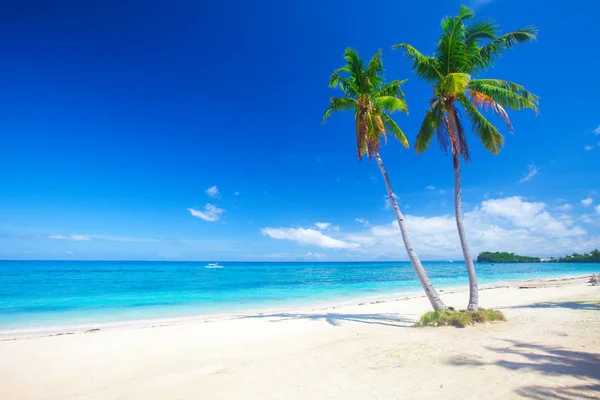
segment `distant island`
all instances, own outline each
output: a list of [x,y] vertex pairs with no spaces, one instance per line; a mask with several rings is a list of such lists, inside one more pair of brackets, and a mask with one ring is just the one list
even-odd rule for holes
[[514,263],[525,262],[530,263],[541,262],[541,259],[538,257],[520,256],[513,253],[503,252],[481,252],[477,258],[477,262],[482,262],[505,263]]
[[518,263],[522,262],[533,263],[541,262],[582,263],[600,263],[600,250],[596,249],[588,253],[582,254],[575,253],[559,258],[550,257],[546,259],[538,257],[522,256],[506,252],[481,252],[477,258],[477,262],[500,263]]

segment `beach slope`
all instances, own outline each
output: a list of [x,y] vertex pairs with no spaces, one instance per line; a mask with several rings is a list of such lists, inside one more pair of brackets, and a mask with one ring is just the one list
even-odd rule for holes
[[[481,290],[481,306],[501,309],[510,321],[464,328],[412,328],[412,323],[429,308],[426,298],[395,299],[313,310],[253,315],[114,329],[31,338],[4,338],[0,343],[0,399],[332,399],[411,399],[438,398],[474,399],[547,398],[600,398],[600,288],[587,285],[584,278],[565,281],[538,281]],[[467,303],[468,292],[442,293],[447,304],[460,307]]]

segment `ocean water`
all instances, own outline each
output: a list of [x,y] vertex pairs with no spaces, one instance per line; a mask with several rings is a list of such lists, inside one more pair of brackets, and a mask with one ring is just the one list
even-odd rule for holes
[[[306,263],[260,262],[243,263],[239,262],[222,263],[223,269],[207,269],[204,262],[46,261],[0,261],[0,331],[38,329],[66,326],[84,326],[129,321],[244,312],[257,310],[289,308],[294,306],[349,301],[360,298],[399,294],[420,293],[421,288],[409,262]],[[600,264],[550,263],[524,263],[520,264],[476,264],[480,285],[507,281],[583,274],[600,272]],[[464,286],[468,283],[464,262],[424,262],[425,267],[437,288]]]

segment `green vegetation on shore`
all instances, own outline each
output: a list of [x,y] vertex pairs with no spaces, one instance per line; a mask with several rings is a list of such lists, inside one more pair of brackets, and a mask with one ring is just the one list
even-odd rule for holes
[[473,324],[497,321],[506,321],[506,319],[502,312],[491,309],[478,308],[478,311],[462,310],[458,311],[453,309],[445,310],[437,310],[424,314],[415,325],[415,327],[425,327],[452,326],[462,328]]
[[477,258],[477,262],[483,262],[506,263],[531,262],[539,262],[541,261],[539,257],[520,256],[513,253],[503,252],[481,252]]
[[600,263],[600,250],[596,249],[588,253],[582,254],[573,253],[572,255],[568,255],[559,259],[558,258],[558,262],[568,262],[591,263]]
[[509,263],[528,262],[532,263],[541,262],[590,263],[600,263],[600,250],[596,249],[584,254],[575,253],[556,259],[558,258],[551,257],[547,259],[542,259],[538,257],[521,256],[513,253],[503,252],[481,252],[477,258],[477,262]]

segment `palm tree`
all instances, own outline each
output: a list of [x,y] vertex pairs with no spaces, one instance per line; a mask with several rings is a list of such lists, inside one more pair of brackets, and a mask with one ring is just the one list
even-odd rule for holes
[[382,51],[377,51],[366,66],[359,57],[356,51],[349,48],[344,53],[346,65],[334,71],[329,82],[329,87],[341,89],[345,97],[332,97],[330,105],[325,112],[323,118],[323,124],[333,112],[344,111],[354,112],[356,128],[356,141],[359,161],[367,154],[369,161],[374,157],[380,169],[387,188],[389,199],[396,216],[397,220],[409,258],[417,276],[431,304],[435,310],[443,310],[447,308],[432,285],[413,247],[403,215],[400,210],[387,173],[379,153],[381,138],[386,142],[388,133],[394,136],[403,146],[408,147],[408,141],[402,131],[389,114],[397,111],[404,112],[408,111],[401,87],[405,81],[393,81],[384,85],[383,74]]
[[522,86],[505,80],[495,79],[477,79],[473,77],[493,66],[495,56],[499,57],[516,44],[530,41],[536,39],[537,31],[535,27],[529,27],[499,36],[496,25],[491,21],[480,21],[467,24],[465,21],[474,17],[473,10],[461,5],[458,16],[443,18],[441,25],[443,31],[439,38],[434,56],[425,56],[412,46],[405,43],[393,46],[394,49],[403,48],[406,54],[413,62],[412,68],[416,75],[433,86],[434,92],[429,104],[429,108],[417,136],[416,147],[417,152],[422,152],[428,148],[435,133],[443,152],[451,150],[453,155],[454,177],[455,216],[463,254],[467,267],[470,289],[469,310],[476,310],[478,306],[478,290],[474,264],[470,252],[463,223],[461,199],[460,168],[461,158],[468,164],[470,160],[468,147],[461,117],[460,107],[472,125],[472,131],[478,136],[485,148],[495,155],[499,153],[503,144],[503,137],[499,131],[479,110],[491,110],[507,124],[509,131],[513,129],[505,108],[517,110],[531,107],[537,114],[538,106],[538,98]]

